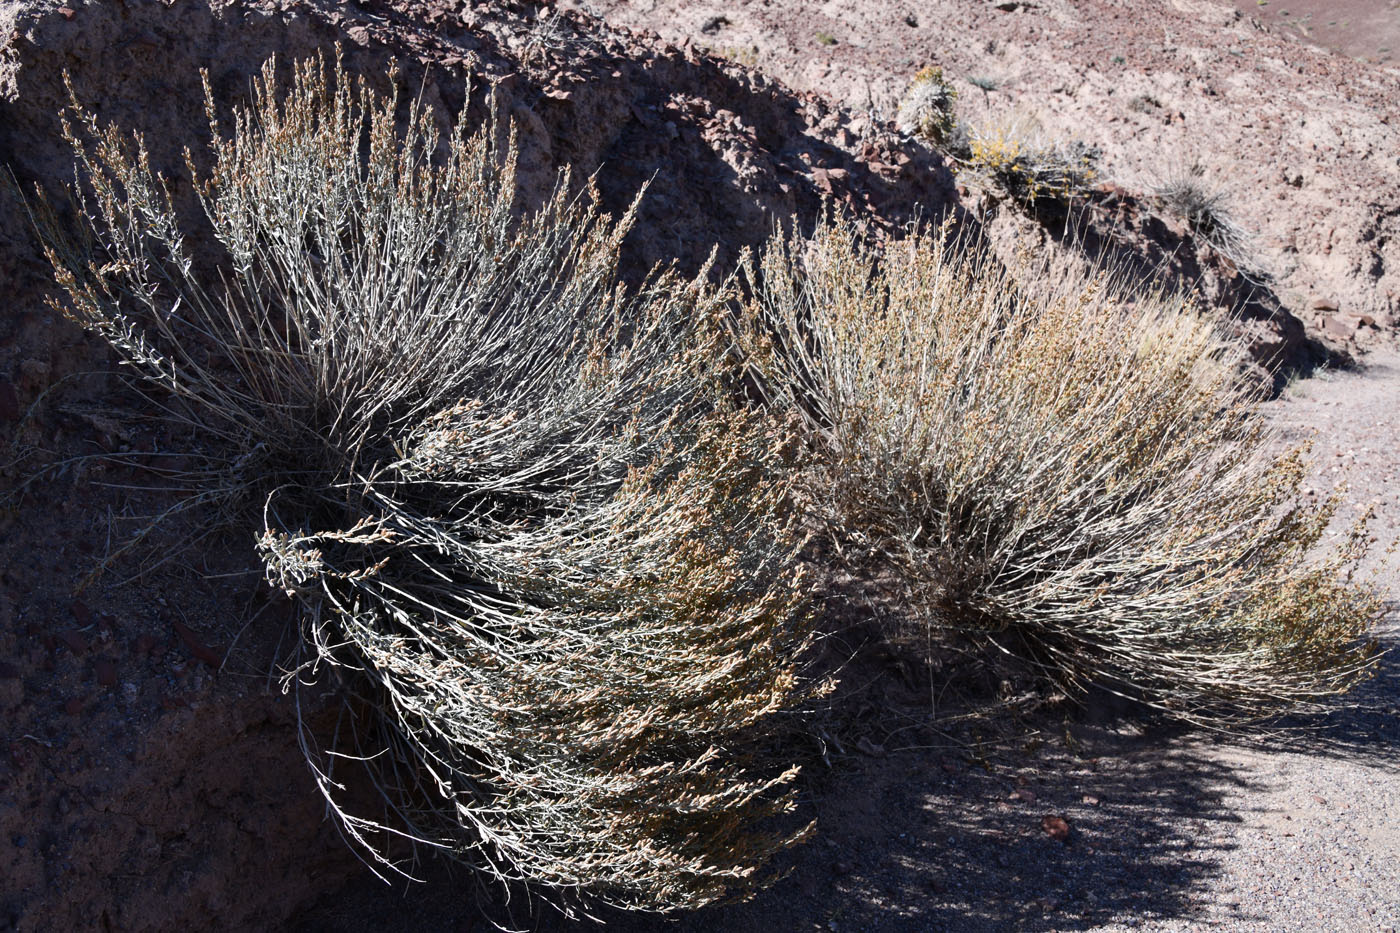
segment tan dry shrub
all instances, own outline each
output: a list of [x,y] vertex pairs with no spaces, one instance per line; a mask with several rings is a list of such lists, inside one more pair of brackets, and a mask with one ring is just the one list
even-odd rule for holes
[[1088,196],[1099,181],[1100,150],[1077,140],[1068,141],[1049,137],[1034,119],[1024,115],[1015,116],[968,130],[966,155],[960,156],[963,172],[977,178],[1017,202],[1032,208],[1055,204],[1062,205]]
[[847,222],[829,221],[806,240],[773,239],[749,277],[752,293],[739,339],[772,403],[802,417],[809,454],[805,494],[841,552],[860,568],[896,571],[917,625],[959,633],[1034,665],[1071,691],[1097,681],[1190,719],[1252,716],[1341,694],[1367,673],[1375,655],[1370,636],[1382,610],[1376,593],[1352,582],[1361,537],[1311,563],[1337,503],[1309,504],[1300,493],[1302,450],[1281,453],[1255,391],[1242,381],[1211,325],[1172,298],[1131,293],[1108,278],[1058,281],[1029,269],[1014,277],[983,249],[947,242],[947,231],[918,231],[882,250],[865,245]]
[[1151,196],[1161,209],[1182,219],[1193,235],[1227,259],[1246,275],[1259,276],[1265,273],[1260,267],[1255,248],[1255,237],[1238,221],[1234,198],[1228,188],[1210,178],[1205,167],[1197,161],[1188,165],[1171,168],[1151,189]]
[[[307,757],[346,834],[372,850],[390,834],[440,849],[499,879],[544,886],[567,908],[581,898],[652,910],[696,906],[749,889],[769,856],[806,831],[770,831],[769,819],[790,809],[793,769],[768,767],[754,752],[776,717],[803,693],[796,662],[808,638],[797,537],[766,458],[785,444],[773,424],[729,405],[718,324],[727,291],[658,271],[632,294],[617,284],[618,250],[633,215],[615,224],[588,197],[570,198],[566,174],[552,199],[521,219],[514,210],[514,146],[500,147],[494,123],[442,140],[428,112],[377,95],[325,62],[304,63],[283,95],[270,62],[228,131],[212,119],[213,169],[195,182],[219,255],[196,262],[165,184],[150,171],[142,145],[73,106],[68,129],[88,187],[86,240],[50,233],[49,252],[71,316],[108,340],[161,408],[195,433],[215,468],[201,476],[197,502],[217,501],[254,526],[269,582],[301,601],[304,639],[290,684],[298,688],[331,670],[372,722],[333,749],[302,728]],[[363,766],[383,797],[376,811],[348,812],[339,769]]]

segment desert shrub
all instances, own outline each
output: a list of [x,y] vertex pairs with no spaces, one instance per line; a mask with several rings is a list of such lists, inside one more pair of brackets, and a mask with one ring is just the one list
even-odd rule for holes
[[1099,150],[1080,141],[1065,141],[1048,138],[1031,120],[1014,119],[969,130],[964,170],[981,179],[1014,200],[1029,207],[1043,206],[1048,203],[1061,204],[1087,197],[1098,179]]
[[918,136],[936,145],[942,143],[952,132],[957,123],[955,109],[957,91],[945,78],[941,68],[928,65],[917,73],[899,103],[896,122],[901,131]]
[[[324,62],[304,62],[282,94],[270,62],[230,127],[219,125],[211,97],[211,170],[190,168],[212,245],[199,251],[140,143],[75,107],[65,118],[85,187],[86,236],[69,238],[50,230],[48,247],[69,315],[108,341],[159,407],[193,435],[208,469],[195,477],[199,498],[251,523],[269,582],[300,601],[303,637],[291,684],[298,688],[331,670],[344,688],[354,739],[326,748],[303,726],[306,756],[346,835],[374,850],[396,835],[442,850],[497,878],[548,887],[566,907],[581,898],[652,910],[695,906],[747,888],[771,854],[804,834],[768,821],[790,807],[793,770],[768,765],[756,743],[802,691],[796,660],[806,641],[797,536],[766,458],[784,446],[772,423],[729,405],[717,321],[727,290],[658,270],[630,293],[617,284],[618,251],[633,214],[613,223],[588,196],[570,197],[567,173],[545,204],[521,217],[514,202],[514,142],[493,123],[443,138],[425,110],[378,95]],[[352,808],[342,768],[364,767],[383,803]]]
[[1211,183],[1203,166],[1197,162],[1188,166],[1172,170],[1152,188],[1152,196],[1163,210],[1182,219],[1194,235],[1246,273],[1258,271],[1253,248],[1253,236],[1237,221],[1232,198],[1227,188]]
[[1001,88],[1001,81],[994,77],[986,75],[971,75],[964,78],[968,83],[982,91],[984,100],[984,104],[989,104],[989,94]]
[[1056,280],[1031,268],[1011,273],[984,250],[948,241],[947,231],[918,231],[882,250],[864,245],[847,222],[829,220],[807,240],[773,239],[748,277],[752,290],[739,340],[769,401],[801,418],[806,442],[805,498],[837,547],[860,573],[894,572],[909,607],[908,625],[897,632],[919,646],[934,632],[975,640],[994,657],[1014,657],[1072,692],[1098,682],[1190,719],[1246,717],[1339,694],[1365,675],[1374,657],[1369,635],[1381,614],[1377,595],[1351,579],[1363,538],[1329,549],[1322,538],[1337,503],[1310,504],[1300,493],[1303,451],[1280,452],[1257,395],[1232,364],[1234,352],[1178,299],[1130,292],[1108,278]]

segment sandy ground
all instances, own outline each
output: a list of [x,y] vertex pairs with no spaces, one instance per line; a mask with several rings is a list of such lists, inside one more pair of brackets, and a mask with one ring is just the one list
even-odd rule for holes
[[1312,43],[1372,63],[1392,63],[1400,59],[1400,3],[1395,0],[1234,0],[1238,9],[1275,29],[1295,34]]

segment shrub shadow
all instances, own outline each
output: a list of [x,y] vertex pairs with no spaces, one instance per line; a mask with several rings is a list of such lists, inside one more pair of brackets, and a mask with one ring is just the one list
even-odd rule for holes
[[[1228,801],[1251,786],[1248,777],[1212,756],[1203,745],[1173,741],[1185,731],[1172,725],[1142,725],[1108,704],[1087,707],[1069,716],[1054,708],[994,723],[958,718],[959,705],[929,720],[927,700],[916,706],[919,688],[893,658],[872,642],[844,672],[846,686],[831,705],[845,720],[814,723],[808,741],[822,750],[805,763],[799,818],[818,820],[818,834],[786,857],[781,880],[748,902],[716,906],[670,919],[602,910],[594,920],[568,922],[547,908],[530,917],[522,900],[509,910],[445,867],[429,867],[430,883],[407,891],[366,883],[326,897],[291,928],[311,932],[424,929],[489,930],[492,922],[533,930],[693,931],[848,930],[1088,930],[1111,920],[1188,918],[1218,872],[1241,818]],[[1056,818],[1069,827],[1067,839],[1055,839]],[[1254,920],[1247,906],[1237,909],[1240,921]]]
[[[716,906],[672,919],[601,910],[592,920],[569,922],[547,908],[531,916],[523,900],[507,907],[450,868],[429,867],[430,882],[407,891],[368,883],[326,897],[292,927],[310,933],[419,929],[488,930],[493,922],[531,930],[677,931],[862,930],[901,931],[1088,930],[1113,922],[1192,920],[1204,904],[1249,814],[1239,796],[1268,789],[1251,772],[1224,760],[1219,746],[1247,746],[1274,753],[1332,756],[1383,765],[1400,760],[1400,654],[1391,650],[1351,705],[1321,717],[1283,720],[1254,736],[1218,735],[1149,719],[1106,694],[1067,712],[1052,704],[1022,716],[1010,709],[998,720],[962,719],[959,714],[992,698],[968,695],[929,718],[927,684],[918,684],[903,661],[871,638],[854,652],[830,709],[841,720],[817,718],[805,735],[820,750],[805,763],[799,817],[818,819],[818,834],[786,857],[781,881],[748,902]],[[1227,900],[1209,905],[1238,923],[1265,923],[1252,904]],[[1055,818],[1066,821],[1067,839],[1054,838]]]
[[1376,766],[1394,768],[1400,765],[1400,604],[1391,603],[1392,628],[1379,639],[1382,653],[1371,679],[1360,685],[1331,711],[1308,717],[1290,717],[1280,720],[1275,728],[1235,740],[1248,747],[1273,752],[1283,751],[1322,757],[1349,759]]

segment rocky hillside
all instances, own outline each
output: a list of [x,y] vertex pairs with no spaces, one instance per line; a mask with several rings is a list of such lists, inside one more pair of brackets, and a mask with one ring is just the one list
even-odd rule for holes
[[[1105,177],[1131,191],[1144,193],[1199,162],[1207,185],[1224,193],[1240,224],[1253,235],[1252,250],[1283,307],[1306,322],[1314,335],[1336,348],[1373,345],[1380,332],[1400,324],[1400,72],[1386,39],[1400,35],[1395,5],[1377,1],[1307,5],[1240,3],[1268,15],[1271,26],[1217,0],[991,2],[967,0],[870,4],[863,0],[696,3],[685,0],[601,0],[597,7],[613,22],[700,45],[761,68],[797,88],[822,91],[864,113],[889,116],[913,74],[925,64],[940,64],[959,90],[958,108],[973,126],[1028,114],[1049,132],[1102,147]],[[1347,49],[1377,51],[1384,61],[1361,61],[1319,46],[1330,35]]]

